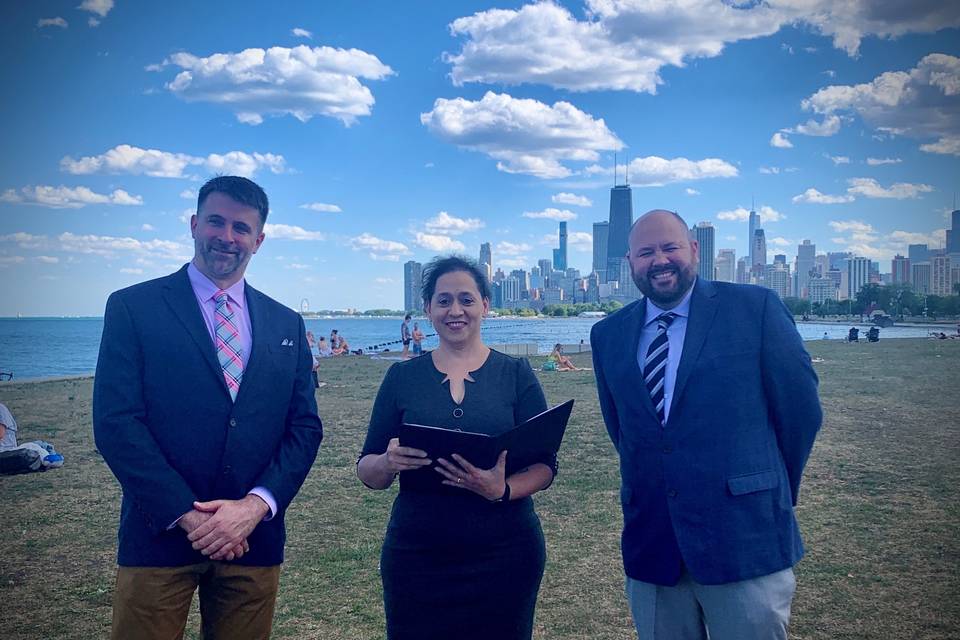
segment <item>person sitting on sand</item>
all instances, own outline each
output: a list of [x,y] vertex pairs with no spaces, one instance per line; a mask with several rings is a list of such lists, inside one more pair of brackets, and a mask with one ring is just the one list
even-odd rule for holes
[[350,355],[349,345],[347,341],[343,336],[339,336],[339,340],[336,346],[332,350],[333,355]]
[[556,370],[561,371],[577,371],[580,369],[575,366],[569,358],[563,354],[563,348],[561,344],[557,343],[548,358],[556,363]]
[[18,445],[17,438],[17,424],[11,413],[5,405],[0,402],[0,474],[11,474],[24,473],[32,471],[43,471],[49,468],[56,468],[63,465],[63,456],[56,452],[52,444],[39,440]]
[[319,339],[317,347],[319,357],[323,358],[327,357],[331,357],[333,354],[331,344],[327,341],[325,337],[321,336]]

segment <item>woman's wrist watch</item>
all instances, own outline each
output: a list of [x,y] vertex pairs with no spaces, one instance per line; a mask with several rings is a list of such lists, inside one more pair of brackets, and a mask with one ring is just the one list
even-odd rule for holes
[[498,498],[491,500],[491,502],[496,503],[508,502],[510,499],[511,489],[509,483],[505,481],[505,487],[503,495]]

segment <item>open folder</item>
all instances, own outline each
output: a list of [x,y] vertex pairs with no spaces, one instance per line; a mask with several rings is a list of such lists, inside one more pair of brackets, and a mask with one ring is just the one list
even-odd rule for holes
[[507,450],[507,475],[557,453],[560,447],[574,403],[572,399],[544,411],[498,436],[433,426],[405,423],[401,425],[399,435],[400,445],[425,451],[434,464],[420,469],[401,472],[401,478],[404,486],[426,488],[441,485],[443,477],[433,469],[437,457],[452,461],[452,454],[457,453],[473,465],[483,469],[488,469],[494,466],[501,451]]

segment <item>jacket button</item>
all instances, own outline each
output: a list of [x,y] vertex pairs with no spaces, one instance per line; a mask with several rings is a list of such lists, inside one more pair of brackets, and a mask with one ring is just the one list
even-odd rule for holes
[[674,498],[677,496],[677,491],[674,489],[670,489],[667,493],[669,497]]
[[231,427],[235,427],[237,425],[237,421],[236,418],[230,418],[229,423],[229,424]]

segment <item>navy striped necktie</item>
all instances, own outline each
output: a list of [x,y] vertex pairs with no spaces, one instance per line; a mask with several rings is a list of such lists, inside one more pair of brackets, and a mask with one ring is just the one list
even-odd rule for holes
[[664,425],[664,410],[665,396],[664,392],[665,370],[667,365],[669,346],[667,334],[667,330],[678,315],[670,312],[659,315],[657,319],[658,326],[656,335],[649,347],[644,362],[643,374],[646,385],[661,425]]

